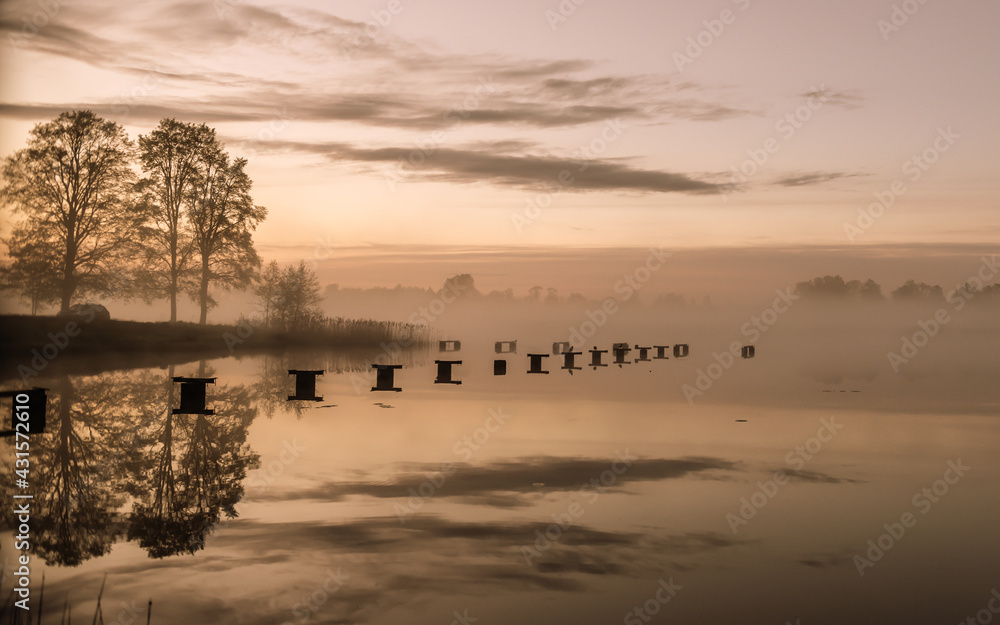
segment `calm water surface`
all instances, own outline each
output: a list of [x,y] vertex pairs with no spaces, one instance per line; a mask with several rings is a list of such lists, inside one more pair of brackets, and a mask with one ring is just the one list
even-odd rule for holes
[[[49,388],[48,433],[33,439],[33,585],[45,574],[44,623],[57,622],[67,601],[77,619],[91,619],[104,575],[103,622],[143,622],[147,600],[153,599],[153,623],[726,623],[957,623],[989,607],[992,589],[1000,589],[996,376],[927,378],[887,375],[827,376],[792,360],[738,359],[702,394],[687,402],[682,389],[715,359],[694,350],[690,357],[591,369],[587,353],[571,376],[558,356],[546,359],[547,375],[528,375],[528,351],[552,352],[549,343],[519,343],[517,354],[495,355],[491,341],[466,342],[457,354],[420,353],[397,358],[400,393],[370,392],[374,377],[364,372],[373,355],[255,357],[34,381]],[[218,377],[207,393],[214,416],[168,415],[179,399],[171,376]],[[317,386],[322,402],[285,401],[295,386],[286,369],[326,369]],[[434,358],[463,359],[454,372],[461,385],[435,384]],[[3,533],[3,557],[13,566],[12,530]],[[493,376],[493,358],[508,359],[507,376]]]

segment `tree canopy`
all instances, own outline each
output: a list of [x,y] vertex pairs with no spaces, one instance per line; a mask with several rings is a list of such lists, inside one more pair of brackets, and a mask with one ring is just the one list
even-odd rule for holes
[[[28,145],[5,159],[0,197],[4,207],[21,216],[5,240],[10,259],[0,267],[0,288],[13,290],[30,303],[33,315],[49,304],[58,303],[61,312],[67,312],[74,300],[90,294],[170,300],[170,321],[177,321],[177,294],[185,293],[200,305],[200,323],[206,323],[208,310],[214,305],[211,286],[246,288],[260,265],[251,234],[266,215],[266,209],[253,203],[246,159],[231,159],[211,127],[165,118],[134,146],[121,126],[85,110],[62,113],[52,122],[38,124],[30,131]],[[137,181],[135,170],[142,170],[143,177]]]
[[101,118],[89,110],[61,113],[54,121],[36,125],[29,133],[28,146],[5,158],[0,196],[5,206],[24,217],[6,241],[12,261],[8,269],[6,282],[30,297],[35,305],[58,301],[61,311],[67,311],[74,297],[82,294],[120,292],[124,282],[122,259],[129,255],[131,237],[138,224],[132,206],[130,190],[135,177],[131,167],[134,147],[121,126]]

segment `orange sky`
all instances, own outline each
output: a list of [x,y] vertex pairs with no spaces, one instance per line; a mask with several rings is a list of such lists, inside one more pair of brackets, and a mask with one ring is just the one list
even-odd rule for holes
[[[193,2],[121,3],[18,0],[1,5],[3,80],[0,89],[0,155],[23,147],[30,127],[69,109],[88,107],[123,124],[134,139],[166,116],[215,126],[232,154],[249,158],[255,199],[270,210],[256,237],[263,256],[286,262],[315,259],[319,251],[422,245],[444,254],[453,249],[712,248],[779,246],[858,247],[909,244],[986,244],[998,240],[996,165],[999,42],[994,33],[1000,8],[991,3],[903,2],[912,14],[894,13],[894,3],[855,0],[825,5],[747,0],[712,2],[551,2],[465,3],[455,0],[337,3]],[[413,283],[438,283],[437,274]]]

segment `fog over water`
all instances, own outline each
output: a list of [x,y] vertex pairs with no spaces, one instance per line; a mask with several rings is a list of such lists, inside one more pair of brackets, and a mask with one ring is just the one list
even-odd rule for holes
[[54,625],[58,623],[264,625],[844,625],[989,623],[1000,617],[1000,224],[998,217],[1000,2],[725,0],[721,2],[370,0],[359,2],[4,0],[0,4],[0,382],[0,625]]
[[[460,350],[380,348],[248,355],[149,369],[35,378],[30,383],[50,389],[49,432],[33,444],[44,463],[35,479],[46,485],[68,479],[91,494],[78,501],[57,493],[37,503],[36,556],[45,561],[46,596],[68,597],[75,611],[91,612],[101,578],[108,573],[105,607],[154,600],[154,620],[230,623],[441,623],[466,615],[492,622],[644,622],[637,613],[676,623],[810,623],[957,622],[989,602],[1000,505],[996,492],[998,337],[997,301],[951,293],[944,301],[863,301],[808,297],[772,280],[744,301],[654,299],[672,291],[655,272],[641,287],[565,302],[492,301],[447,287],[411,292],[346,291],[343,299],[323,302],[327,312],[428,322],[437,339],[461,342]],[[171,376],[217,377],[207,390],[212,416],[168,415],[177,395]],[[316,381],[320,402],[285,401],[295,385],[288,369],[326,370]],[[393,379],[400,393],[373,392],[372,362],[404,364]],[[552,344],[563,340],[579,351],[572,376]],[[174,506],[157,513],[150,495],[173,483]],[[436,384],[435,360],[455,360],[452,384]],[[175,468],[164,472],[164,442],[169,422]],[[976,275],[980,261],[953,264],[951,276]],[[638,348],[659,345],[670,358],[641,360]],[[546,354],[541,375],[529,373],[529,354]],[[494,342],[517,340],[516,353],[496,353]],[[613,343],[627,343],[631,350],[616,366]],[[607,350],[598,369],[590,367],[592,348]],[[494,375],[494,360],[506,360],[506,375]],[[55,600],[44,607],[47,620],[61,609]],[[754,346],[754,358],[739,357],[743,346]],[[686,357],[675,357],[674,345],[688,345]],[[67,435],[85,447],[59,446]],[[4,552],[12,545],[12,531],[3,533]]]

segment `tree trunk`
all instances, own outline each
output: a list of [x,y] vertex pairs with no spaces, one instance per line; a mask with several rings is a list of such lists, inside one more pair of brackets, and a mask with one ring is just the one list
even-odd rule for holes
[[169,293],[170,303],[170,322],[177,322],[177,302],[178,280],[179,272],[177,258],[177,247],[176,240],[172,237],[170,245],[171,260]]
[[73,263],[75,256],[74,250],[68,250],[64,260],[63,276],[60,287],[61,297],[60,312],[65,313],[69,311],[73,293],[75,289],[73,271]]
[[207,322],[208,300],[209,272],[208,256],[202,256],[202,271],[199,297],[201,308],[200,319],[199,323],[204,326]]

